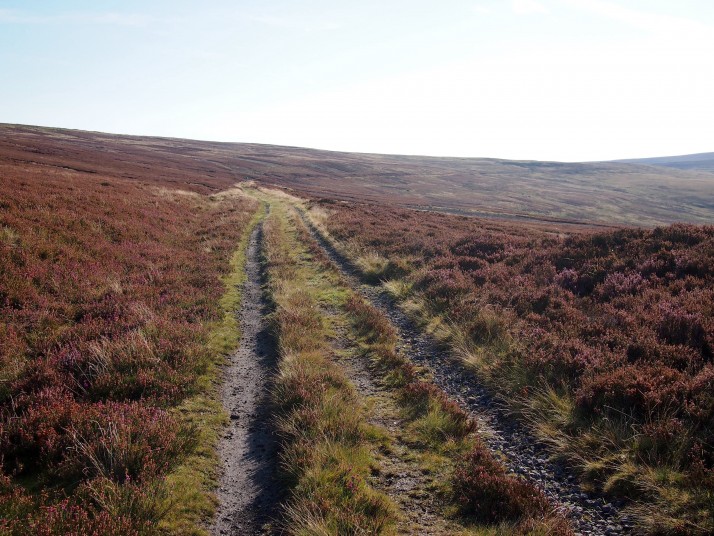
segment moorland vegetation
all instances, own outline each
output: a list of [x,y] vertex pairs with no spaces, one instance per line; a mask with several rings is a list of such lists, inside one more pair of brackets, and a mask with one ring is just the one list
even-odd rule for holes
[[[404,445],[408,463],[445,485],[434,490],[452,509],[448,521],[467,519],[474,529],[532,532],[570,531],[536,486],[508,472],[498,456],[480,440],[475,422],[408,359],[389,319],[348,285],[293,209],[305,206],[298,198],[254,188],[234,189],[230,185],[248,178],[330,198],[314,203],[308,214],[371,283],[384,286],[412,316],[463,360],[463,381],[485,382],[504,404],[580,476],[587,489],[604,493],[637,520],[640,531],[651,534],[709,534],[714,526],[714,227],[682,224],[651,228],[605,228],[562,222],[579,214],[608,224],[613,207],[572,205],[568,180],[554,200],[527,197],[512,206],[504,190],[483,188],[465,205],[444,193],[443,182],[460,181],[459,191],[473,190],[473,166],[551,181],[551,172],[594,173],[647,172],[667,183],[660,170],[605,165],[586,167],[328,153],[300,149],[126,137],[3,125],[0,158],[0,533],[126,535],[158,532],[202,534],[216,505],[210,494],[219,470],[215,450],[226,417],[215,391],[224,354],[234,349],[240,336],[236,319],[248,236],[267,201],[277,208],[265,223],[267,290],[276,309],[271,319],[281,360],[274,399],[287,487],[293,492],[284,512],[294,526],[350,527],[389,533],[403,522],[397,502],[377,485],[384,446]],[[372,380],[393,403],[402,430],[382,430],[369,423],[372,402],[349,380],[344,352],[367,359]],[[664,205],[642,176],[632,197],[645,190],[656,197],[616,221],[658,223],[682,214],[694,221],[708,221],[710,208],[693,193],[674,210],[651,210]],[[480,219],[393,207],[389,203],[463,213],[488,212],[480,199],[503,200],[493,211],[500,219]],[[691,192],[709,192],[705,171],[681,175]],[[341,344],[352,344],[349,352],[335,343],[334,319],[342,321]],[[417,190],[405,194],[403,184],[427,174]]]
[[463,357],[466,365],[489,384],[595,487],[617,498],[634,500],[630,507],[642,526],[653,532],[705,533],[712,529],[712,491],[714,483],[714,271],[714,227],[679,225],[650,229],[624,229],[602,232],[580,227],[566,231],[538,226],[479,220],[370,205],[324,202],[312,213],[361,268],[364,277],[373,282],[384,281],[415,315],[427,322]]
[[[212,509],[207,494],[211,478],[199,470],[207,463],[223,414],[212,394],[211,382],[221,355],[236,342],[235,319],[222,308],[221,297],[227,292],[222,278],[231,272],[230,260],[257,207],[257,201],[228,192],[213,197],[152,184],[69,171],[3,166],[0,187],[0,341],[0,532],[12,534],[134,534],[152,532],[162,523],[189,523],[191,517]],[[168,507],[180,497],[186,511]]]

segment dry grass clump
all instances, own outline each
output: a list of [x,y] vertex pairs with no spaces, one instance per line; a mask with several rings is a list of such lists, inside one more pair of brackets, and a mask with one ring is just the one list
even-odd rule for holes
[[294,220],[288,220],[282,206],[277,206],[265,226],[270,293],[276,307],[272,317],[281,359],[273,395],[282,447],[282,464],[290,491],[290,498],[285,509],[285,531],[290,534],[392,534],[395,520],[395,509],[387,497],[375,491],[367,481],[373,464],[367,439],[367,431],[360,401],[341,369],[332,362],[326,327],[316,296],[319,291],[319,275],[315,271],[315,265],[303,256],[309,253],[298,240],[299,233]]
[[519,477],[509,474],[504,466],[473,433],[477,430],[476,424],[462,408],[448,398],[442,390],[432,383],[421,378],[418,370],[396,350],[397,334],[388,319],[379,311],[360,297],[353,295],[347,300],[347,309],[351,314],[354,326],[361,335],[365,352],[373,360],[374,368],[382,373],[385,382],[397,389],[397,399],[403,407],[408,425],[424,448],[443,453],[452,460],[455,470],[451,478],[450,496],[458,508],[459,514],[480,525],[500,525],[507,524],[511,533],[535,534],[572,534],[567,521],[556,513],[541,490]]

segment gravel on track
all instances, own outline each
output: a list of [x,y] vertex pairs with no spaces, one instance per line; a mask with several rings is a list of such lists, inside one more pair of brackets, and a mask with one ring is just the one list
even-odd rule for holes
[[251,235],[246,253],[246,280],[242,289],[239,319],[241,337],[239,346],[225,369],[221,393],[224,406],[231,419],[219,447],[219,454],[223,469],[217,494],[219,505],[211,531],[214,536],[231,535],[242,536],[272,534],[270,526],[276,516],[281,496],[278,474],[277,440],[271,422],[269,391],[276,364],[276,351],[266,323],[267,306],[262,293],[263,272],[260,257],[262,245],[262,223],[259,223]]
[[521,424],[510,415],[502,403],[498,402],[486,386],[473,374],[467,371],[455,356],[417,326],[383,288],[363,283],[355,266],[320,232],[303,212],[298,211],[313,237],[342,273],[353,288],[388,317],[398,332],[400,349],[413,362],[428,370],[434,383],[476,419],[482,438],[491,450],[502,454],[509,470],[525,477],[540,487],[551,501],[571,522],[576,533],[583,536],[633,534],[632,521],[621,513],[622,503],[613,502],[601,496],[583,491],[576,478],[565,465],[551,460],[549,447],[538,440]]

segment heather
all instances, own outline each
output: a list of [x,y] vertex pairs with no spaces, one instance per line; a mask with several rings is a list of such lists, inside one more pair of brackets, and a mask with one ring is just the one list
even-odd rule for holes
[[157,523],[166,513],[164,478],[197,448],[198,430],[179,418],[175,408],[206,387],[197,383],[216,362],[209,337],[224,315],[219,305],[231,256],[257,204],[237,195],[204,195],[169,189],[151,181],[114,178],[54,168],[23,167],[6,164],[0,168],[0,443],[0,529],[11,534],[145,534],[157,531]]
[[437,317],[448,327],[452,344],[481,375],[573,463],[593,485],[617,497],[646,501],[663,506],[645,514],[651,520],[645,529],[700,533],[712,528],[712,491],[714,456],[714,271],[714,228],[710,226],[675,225],[653,229],[594,230],[583,227],[553,227],[472,219],[384,207],[323,202],[320,209],[330,215],[321,217],[330,233],[348,250],[369,280],[399,279],[403,297],[419,301],[432,318]]

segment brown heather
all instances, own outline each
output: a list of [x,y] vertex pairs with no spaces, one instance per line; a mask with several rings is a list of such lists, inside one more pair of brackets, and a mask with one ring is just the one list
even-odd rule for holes
[[583,226],[560,227],[481,220],[418,211],[322,201],[326,228],[358,261],[370,278],[397,278],[407,298],[420,301],[431,318],[438,317],[451,330],[451,341],[480,374],[596,485],[615,496],[635,499],[659,512],[656,517],[639,509],[641,527],[656,533],[660,529],[699,534],[713,529],[714,431],[714,226],[675,225],[653,229],[594,231]]
[[223,317],[218,303],[225,289],[220,277],[228,272],[230,256],[257,205],[247,198],[227,195],[213,197],[166,188],[157,183],[126,180],[48,167],[3,164],[0,170],[0,456],[0,532],[11,534],[41,534],[124,535],[153,533],[165,512],[162,478],[196,447],[195,429],[180,423],[170,410],[200,389],[196,382],[215,360],[208,341],[211,330]]

